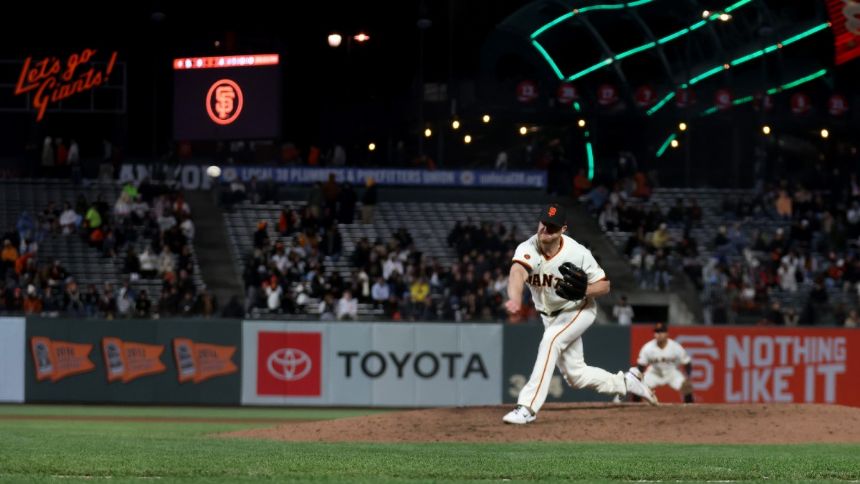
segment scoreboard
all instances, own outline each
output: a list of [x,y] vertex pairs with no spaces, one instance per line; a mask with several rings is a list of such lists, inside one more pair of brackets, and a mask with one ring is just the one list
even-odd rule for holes
[[279,54],[258,54],[252,55],[177,58],[173,60],[174,82],[174,139],[179,140],[217,140],[277,138],[280,134],[281,91]]

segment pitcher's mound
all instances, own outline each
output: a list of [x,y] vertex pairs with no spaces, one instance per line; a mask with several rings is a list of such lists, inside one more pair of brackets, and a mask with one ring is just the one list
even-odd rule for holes
[[295,441],[354,442],[474,442],[563,441],[700,443],[737,444],[832,442],[860,442],[860,408],[832,405],[754,404],[710,404],[647,406],[643,404],[549,404],[540,412],[536,421],[526,425],[509,425],[502,422],[502,416],[513,407],[502,406],[431,409],[395,412],[326,421],[290,423],[271,428],[232,432],[227,436]]

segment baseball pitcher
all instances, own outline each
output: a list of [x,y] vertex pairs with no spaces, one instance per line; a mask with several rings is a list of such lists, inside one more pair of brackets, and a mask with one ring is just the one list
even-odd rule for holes
[[554,368],[558,367],[568,384],[574,388],[592,388],[603,394],[637,395],[655,405],[656,399],[650,389],[631,371],[613,374],[596,367],[587,366],[584,360],[582,335],[593,323],[597,313],[595,298],[609,293],[610,283],[601,267],[597,263],[589,250],[564,234],[567,229],[566,216],[561,205],[550,204],[541,213],[536,234],[518,246],[514,255],[509,275],[507,309],[512,314],[521,310],[523,284],[528,284],[535,307],[541,315],[545,329],[530,378],[519,394],[517,407],[504,416],[503,422],[514,424],[526,424],[534,421],[547,396],[548,388]]
[[[668,337],[668,326],[664,323],[658,323],[655,327],[654,333],[655,337],[644,345],[641,349],[637,360],[638,370],[644,373],[643,382],[652,390],[660,386],[668,385],[675,390],[680,392],[683,396],[685,403],[694,403],[692,384],[690,378],[692,367],[691,358],[683,347],[676,341]],[[684,365],[684,375],[679,370],[678,365]]]

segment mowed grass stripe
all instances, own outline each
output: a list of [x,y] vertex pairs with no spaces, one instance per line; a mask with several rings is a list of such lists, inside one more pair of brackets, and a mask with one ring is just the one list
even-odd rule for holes
[[515,444],[358,444],[290,443],[213,437],[218,433],[256,426],[250,424],[106,422],[7,420],[0,423],[0,481],[37,481],[74,482],[74,476],[82,476],[82,482],[110,476],[111,482],[143,482],[140,478],[157,477],[158,482],[183,482],[202,478],[208,482],[306,481],[404,482],[413,480],[453,482],[467,480],[649,480],[653,481],[756,480],[860,480],[860,445],[702,445],[537,443]]

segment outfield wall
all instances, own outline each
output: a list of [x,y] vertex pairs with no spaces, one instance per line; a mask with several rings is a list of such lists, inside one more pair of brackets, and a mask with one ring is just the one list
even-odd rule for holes
[[0,318],[0,402],[10,402],[19,403],[25,401],[24,366],[25,329],[26,323],[24,318]]
[[241,322],[237,320],[183,320],[179,319],[145,320],[53,319],[27,318],[25,372],[27,402],[96,402],[177,404],[239,404],[240,376],[236,362],[240,361]]
[[[100,403],[403,407],[490,405],[515,402],[534,365],[543,327],[538,325],[430,323],[279,322],[186,319],[132,320],[0,318],[0,402],[77,402]],[[860,406],[860,388],[851,378],[860,372],[860,331],[838,328],[706,327],[672,327],[669,333],[686,347],[693,361],[692,381],[697,402],[718,403],[832,403]],[[652,326],[592,326],[583,337],[586,363],[615,372],[634,364],[640,348],[653,336]],[[547,401],[607,401],[610,397],[587,390],[571,390],[557,371],[550,383]],[[680,402],[679,394],[663,387],[657,393],[663,402]]]

